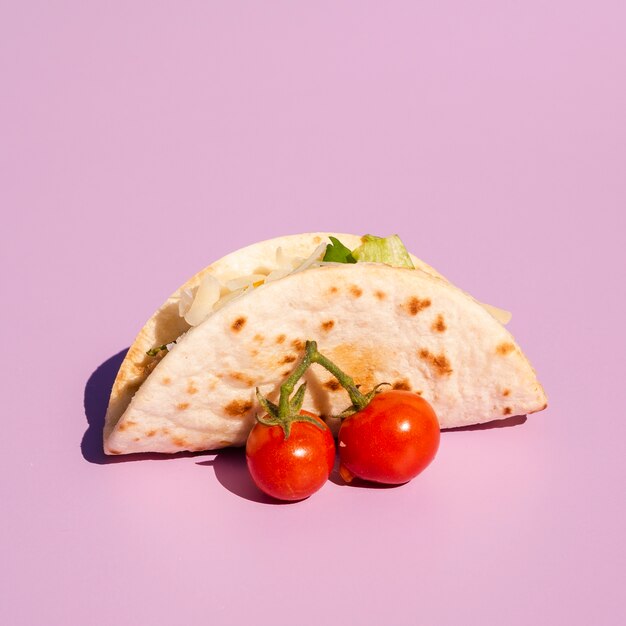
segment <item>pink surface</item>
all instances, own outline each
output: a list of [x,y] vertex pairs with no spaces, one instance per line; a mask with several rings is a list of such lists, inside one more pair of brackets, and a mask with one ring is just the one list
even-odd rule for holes
[[[3,218],[2,498],[0,611],[2,624],[624,624],[625,551],[624,246],[626,187],[626,10],[623,2],[530,2],[285,3],[129,2],[6,2],[0,8],[0,202]],[[437,460],[420,478],[398,489],[353,488],[330,482],[313,498],[295,505],[270,505],[249,483],[240,450],[163,460],[105,460],[98,444],[106,397],[121,355],[149,314],[189,275],[228,251],[271,236],[320,229],[402,235],[410,249],[475,296],[514,311],[510,327],[530,357],[551,399],[548,411],[496,428],[444,433]]]

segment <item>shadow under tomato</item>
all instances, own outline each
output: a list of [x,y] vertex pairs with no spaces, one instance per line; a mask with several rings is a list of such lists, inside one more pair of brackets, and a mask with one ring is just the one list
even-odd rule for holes
[[384,489],[393,489],[401,487],[408,483],[396,484],[388,484],[369,482],[355,477],[349,484],[345,482],[338,473],[334,473],[329,476],[329,481],[337,485],[345,487],[362,489],[364,488],[377,490]]
[[227,448],[217,451],[213,459],[199,462],[195,465],[212,467],[216,478],[221,485],[232,493],[240,497],[257,503],[278,505],[293,504],[302,501],[283,501],[275,499],[261,491],[254,482],[248,470],[245,455],[243,448]]

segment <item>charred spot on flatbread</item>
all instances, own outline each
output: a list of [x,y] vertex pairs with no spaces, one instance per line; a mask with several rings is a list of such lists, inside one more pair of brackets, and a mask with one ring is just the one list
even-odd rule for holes
[[185,447],[187,446],[187,442],[184,438],[175,436],[171,438],[172,443],[176,446],[179,447]]
[[349,288],[350,293],[354,298],[358,298],[362,296],[363,292],[361,288],[356,285],[351,285]]
[[509,342],[503,342],[496,347],[496,352],[500,355],[504,356],[512,352],[515,348],[514,344],[513,344]]
[[291,343],[291,345],[295,350],[300,351],[304,350],[305,346],[305,342],[299,339],[294,339]]
[[334,320],[329,320],[322,322],[320,326],[322,330],[327,332],[331,330],[334,326],[335,323]]
[[187,402],[180,402],[182,403],[178,403],[176,407],[179,410],[185,410],[189,407],[189,403]]
[[437,355],[432,353],[426,349],[421,349],[418,353],[420,359],[426,361],[437,376],[447,376],[451,374],[453,370],[447,357],[442,353]]
[[328,289],[328,293],[333,294],[334,294],[338,293],[338,289],[336,286],[332,286]]
[[254,335],[253,340],[258,343],[262,343],[264,342],[264,338],[260,333],[259,335],[258,333]]
[[376,290],[374,293],[377,299],[382,300],[386,299],[387,295],[386,293],[380,290]]
[[392,385],[392,389],[397,390],[404,390],[409,391],[411,390],[411,386],[408,380],[406,378],[394,382]]
[[446,331],[447,329],[443,315],[440,312],[437,316],[431,327],[432,330],[441,333]]
[[240,372],[231,372],[227,375],[231,379],[237,381],[248,387],[252,387],[254,385],[254,381],[248,376]]
[[153,429],[146,432],[146,436],[149,437],[154,437],[157,431]]
[[285,355],[280,362],[282,364],[286,364],[295,362],[297,359],[297,355],[289,354],[290,355]]
[[163,385],[169,385],[171,382],[171,378],[169,377],[163,377],[161,381]]
[[136,425],[136,422],[131,420],[128,420],[121,422],[118,427],[118,431],[124,431]]
[[338,390],[341,386],[339,382],[335,379],[333,378],[323,383],[323,387],[332,391],[334,391]]
[[248,400],[233,400],[223,408],[226,414],[232,417],[241,416],[248,412],[252,407],[252,403]]
[[276,337],[276,342],[277,344],[281,344],[285,341],[286,337],[286,335],[285,334],[281,334]]
[[198,392],[198,390],[193,380],[189,380],[186,388],[186,392],[191,395],[192,395]]
[[502,395],[505,396],[509,396],[511,392],[510,389],[505,389],[502,391]]
[[431,300],[427,298],[421,299],[416,296],[412,296],[404,303],[403,307],[411,316],[415,316],[423,310],[431,306]]
[[231,330],[234,332],[240,332],[241,330],[244,326],[246,322],[247,321],[245,317],[241,316],[234,320],[234,321],[231,325]]
[[513,412],[512,411],[511,407],[507,407],[509,406],[505,407],[503,411],[503,415],[509,415]]
[[343,370],[350,373],[355,382],[369,389],[379,382],[374,375],[377,367],[381,360],[387,358],[383,350],[379,347],[374,348],[347,343],[343,343],[329,350],[327,355],[330,360],[334,362]]

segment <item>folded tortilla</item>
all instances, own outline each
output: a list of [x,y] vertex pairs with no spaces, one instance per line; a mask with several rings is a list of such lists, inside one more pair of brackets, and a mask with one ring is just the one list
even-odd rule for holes
[[[320,350],[355,379],[366,390],[381,382],[419,393],[433,405],[442,428],[463,426],[539,411],[546,407],[546,397],[532,367],[511,335],[496,318],[499,310],[489,310],[414,256],[415,269],[396,268],[374,263],[338,264],[310,268],[261,285],[228,302],[192,329],[179,314],[179,302],[185,290],[196,288],[207,274],[217,277],[221,283],[249,274],[266,274],[274,268],[277,246],[287,255],[307,257],[329,234],[313,233],[264,241],[227,256],[201,271],[172,295],[142,329],[122,364],[113,388],[105,421],[104,446],[106,454],[194,451],[244,444],[259,408],[254,394],[256,386],[271,399],[277,397],[279,386],[300,358],[306,339],[316,339]],[[346,393],[326,371],[315,365],[306,374],[309,392],[303,408],[326,416],[334,429],[339,421],[333,418],[350,404]],[[179,339],[162,358],[146,356],[147,349]],[[360,244],[360,237],[342,234],[336,236],[351,249]]]

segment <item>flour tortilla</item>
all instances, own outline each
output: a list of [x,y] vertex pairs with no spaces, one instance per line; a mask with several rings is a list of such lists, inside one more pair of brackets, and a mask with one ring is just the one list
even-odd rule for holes
[[[104,435],[105,447],[108,437],[128,406],[132,398],[151,372],[157,362],[154,358],[146,355],[147,351],[157,346],[169,343],[175,340],[191,327],[179,314],[179,303],[182,291],[195,289],[206,275],[214,276],[223,284],[229,280],[261,271],[263,273],[276,268],[276,251],[280,246],[287,257],[307,258],[320,243],[329,241],[328,236],[335,236],[351,249],[361,245],[361,237],[353,234],[317,232],[280,237],[256,243],[238,250],[222,258],[200,271],[173,293],[148,321],[137,336],[125,357],[113,386],[105,419]],[[443,278],[436,270],[413,255],[410,255],[415,267],[435,276]],[[501,316],[503,311],[483,304],[496,317],[506,322]]]
[[[253,389],[258,386],[269,398],[277,398],[279,385],[300,358],[305,339],[317,339],[319,348],[367,390],[381,381],[422,394],[434,407],[442,428],[464,426],[542,410],[547,400],[532,367],[508,331],[473,298],[433,273],[422,270],[399,269],[380,264],[360,263],[311,269],[262,286],[222,307],[203,323],[188,331],[145,379],[118,418],[109,420],[104,449],[109,455],[148,451],[165,453],[214,449],[244,443],[258,410]],[[303,407],[326,416],[338,415],[349,403],[348,397],[317,364],[307,374],[309,393]],[[222,267],[211,271],[234,271],[238,275],[254,270],[253,261],[235,269],[222,261]],[[154,328],[138,338],[143,350],[147,334],[154,340]],[[149,346],[172,339],[171,335],[150,342]],[[179,330],[175,319],[168,330]],[[117,411],[124,404],[118,395]],[[342,235],[349,248],[354,243]],[[332,427],[337,428],[337,421],[329,418]]]

